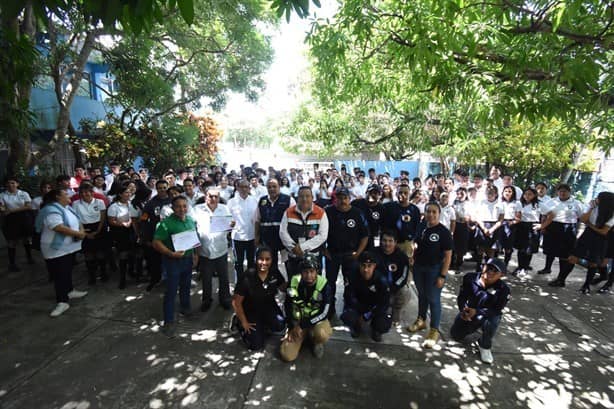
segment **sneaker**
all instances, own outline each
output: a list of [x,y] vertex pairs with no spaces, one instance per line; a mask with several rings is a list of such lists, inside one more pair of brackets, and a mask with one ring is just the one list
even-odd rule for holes
[[437,343],[439,339],[440,335],[438,329],[434,328],[431,328],[428,333],[422,345],[422,347],[428,349],[432,349]]
[[381,342],[382,340],[382,335],[380,332],[373,330],[371,334],[372,339],[376,342]]
[[174,338],[175,336],[175,334],[176,328],[174,323],[165,323],[162,328],[161,332],[169,338]]
[[589,285],[583,285],[579,290],[582,294],[587,295],[591,293],[591,290]]
[[323,357],[324,351],[324,344],[322,343],[318,344],[316,344],[314,345],[312,350],[313,354],[317,359],[321,359]]
[[494,358],[492,354],[491,349],[482,348],[478,342],[478,348],[480,353],[480,357],[481,361],[487,364],[491,364],[494,362]]
[[609,294],[611,291],[611,285],[607,284],[598,290],[599,295],[600,294]]
[[414,323],[407,327],[408,331],[413,333],[426,328],[427,327],[426,323],[422,318],[418,317]]
[[68,298],[71,299],[76,299],[81,298],[87,295],[88,294],[87,291],[83,291],[73,290],[72,291],[68,293]]
[[561,280],[557,279],[548,282],[548,286],[553,287],[565,287],[565,282]]
[[51,317],[57,317],[63,313],[70,308],[70,305],[67,303],[59,302],[54,309],[50,314]]
[[608,276],[609,275],[605,274],[598,273],[593,279],[590,284],[593,285],[599,284],[601,282],[607,280]]
[[541,269],[543,270],[540,270],[536,273],[541,275],[550,274],[551,272],[551,270],[545,269]]

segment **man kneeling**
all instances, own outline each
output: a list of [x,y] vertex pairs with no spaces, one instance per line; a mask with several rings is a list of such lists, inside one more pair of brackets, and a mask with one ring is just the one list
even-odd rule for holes
[[377,342],[382,342],[382,333],[386,333],[391,329],[392,319],[388,311],[390,304],[390,289],[386,279],[376,268],[376,259],[370,252],[366,251],[359,255],[359,268],[351,274],[344,290],[344,310],[340,319],[349,327],[351,336],[355,338],[360,335],[364,323],[370,323],[372,339]]
[[491,364],[494,360],[491,350],[492,342],[502,317],[502,312],[510,297],[510,288],[501,279],[505,271],[505,264],[500,260],[490,258],[485,265],[481,273],[469,273],[464,276],[462,285],[457,300],[458,307],[460,311],[455,320],[450,332],[453,339],[460,342],[464,341],[470,335],[481,329],[482,334],[478,341],[481,361]]
[[318,358],[323,357],[324,345],[332,334],[332,329],[327,318],[332,300],[332,293],[325,277],[318,274],[320,268],[317,256],[312,254],[306,254],[299,266],[301,273],[292,277],[286,296],[285,306],[288,328],[287,334],[281,343],[280,352],[281,358],[288,363],[295,360],[306,337],[310,338],[313,348],[314,355]]

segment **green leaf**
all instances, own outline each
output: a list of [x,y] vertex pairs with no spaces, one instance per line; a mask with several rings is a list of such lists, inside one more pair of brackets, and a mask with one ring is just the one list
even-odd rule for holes
[[177,4],[181,14],[186,23],[190,25],[193,23],[194,19],[194,7],[193,0],[177,0]]

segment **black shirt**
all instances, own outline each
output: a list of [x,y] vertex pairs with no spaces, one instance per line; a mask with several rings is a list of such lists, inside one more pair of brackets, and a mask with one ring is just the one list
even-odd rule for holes
[[369,235],[367,222],[362,213],[358,208],[352,206],[347,212],[341,212],[334,206],[325,208],[329,222],[329,228],[327,242],[327,247],[331,253],[352,253],[358,249],[360,241]]
[[163,206],[171,203],[171,199],[168,197],[163,199],[158,196],[154,196],[150,201],[146,203],[143,209],[143,216],[148,218],[145,220],[141,219],[140,229],[141,235],[144,241],[149,242],[153,241],[153,237],[156,226],[160,221],[160,212]]
[[409,261],[407,255],[402,252],[398,248],[394,250],[392,254],[386,255],[381,248],[377,248],[376,253],[378,257],[378,265],[377,270],[382,271],[392,293],[396,293],[401,288],[407,284],[409,273]]
[[242,281],[238,283],[235,289],[235,294],[245,297],[243,301],[243,308],[247,317],[256,317],[269,311],[274,308],[276,303],[275,298],[280,286],[285,283],[285,279],[277,269],[271,269],[263,282],[254,270],[250,268]]
[[[389,307],[390,299],[390,289],[384,276],[376,269],[370,280],[365,280],[360,274],[358,267],[349,275],[348,283],[344,290],[344,309],[352,309],[362,314],[370,315],[372,313],[377,315],[386,313]],[[368,315],[365,319],[371,319]]]
[[426,222],[422,222],[419,226],[416,241],[417,247],[414,254],[415,258],[415,264],[420,265],[435,265],[442,262],[445,250],[451,250],[453,246],[453,240],[450,231],[440,223],[432,227],[427,227]]
[[499,280],[492,286],[487,288],[483,287],[480,281],[480,273],[469,273],[464,276],[457,300],[457,304],[460,311],[466,307],[473,308],[477,310],[473,320],[481,320],[484,318],[495,316],[501,314],[509,299],[511,293],[510,289],[504,281]]
[[399,238],[399,242],[402,242],[410,240],[415,240],[418,224],[420,223],[421,215],[418,207],[411,203],[406,207],[401,206],[398,202],[390,202],[383,205],[383,215],[382,226],[397,231]]
[[357,199],[352,202],[353,206],[358,208],[363,214],[367,221],[369,229],[369,237],[368,248],[373,250],[374,246],[374,238],[377,237],[380,233],[382,223],[383,211],[383,205],[380,203],[375,204],[377,205],[371,207],[366,199]]

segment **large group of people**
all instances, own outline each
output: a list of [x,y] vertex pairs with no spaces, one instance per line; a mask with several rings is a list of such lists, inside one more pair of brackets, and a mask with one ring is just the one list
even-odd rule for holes
[[[249,349],[262,349],[268,334],[282,334],[281,358],[293,362],[306,339],[318,358],[332,333],[331,320],[337,319],[336,299],[339,270],[344,282],[342,310],[338,316],[354,338],[366,330],[376,343],[395,325],[402,325],[402,311],[410,299],[409,283],[413,281],[419,298],[416,319],[405,328],[412,333],[428,329],[422,347],[433,348],[439,340],[442,309],[441,293],[451,270],[460,272],[468,259],[475,261],[475,271],[464,275],[458,299],[458,314],[450,331],[452,338],[463,341],[480,329],[478,345],[483,362],[492,362],[491,344],[511,292],[503,278],[516,249],[518,262],[511,274],[523,278],[532,270],[532,257],[542,247],[547,261],[537,274],[550,274],[555,258],[559,258],[559,274],[547,284],[561,288],[577,263],[588,266],[582,293],[589,293],[592,285],[606,281],[598,292],[610,293],[614,279],[609,263],[614,256],[614,192],[602,192],[588,205],[574,199],[569,185],[556,185],[556,198],[548,197],[548,186],[543,182],[520,190],[511,177],[493,166],[487,178],[457,170],[451,178],[440,175],[412,179],[405,170],[398,177],[358,168],[290,169],[260,168],[257,163],[231,171],[224,165],[165,172],[159,179],[144,169],[124,169],[112,162],[106,177],[100,168],[75,168],[75,176],[62,175],[40,184],[40,195],[34,198],[19,188],[18,178],[8,177],[0,199],[8,248],[9,271],[19,272],[16,260],[17,244],[23,243],[28,262],[33,264],[32,247],[40,249],[55,287],[57,304],[50,315],[56,318],[69,308],[69,300],[87,295],[71,286],[75,254],[82,251],[90,287],[109,280],[109,270],[119,272],[118,288],[125,289],[130,280],[147,283],[147,292],[165,282],[163,333],[171,337],[175,334],[175,302],[179,291],[180,315],[191,316],[190,286],[194,269],[202,280],[201,312],[209,310],[214,301],[213,278],[218,278],[217,301],[222,308],[234,311],[233,325]],[[229,271],[229,248],[234,256],[234,278]]]

